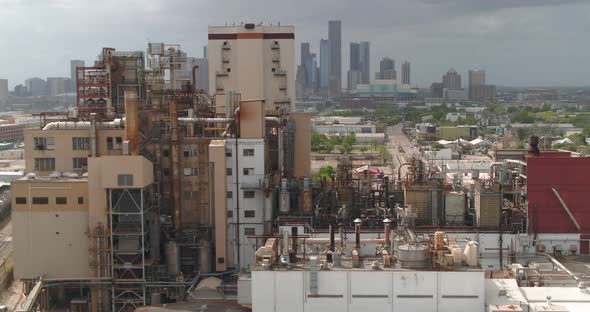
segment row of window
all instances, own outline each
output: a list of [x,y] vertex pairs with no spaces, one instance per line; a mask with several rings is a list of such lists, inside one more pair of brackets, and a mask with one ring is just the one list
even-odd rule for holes
[[[183,156],[186,157],[195,157],[198,155],[198,151],[197,148],[192,148],[183,151]],[[163,150],[162,152],[162,156],[165,157],[170,157],[170,151],[168,150]]]
[[[244,216],[247,218],[254,218],[255,216],[255,211],[253,210],[245,210],[244,212]],[[233,216],[233,211],[229,210],[231,211],[227,211],[227,216],[228,218],[232,218]]]
[[[39,205],[45,205],[49,204],[49,198],[47,197],[32,197],[32,204]],[[67,203],[67,197],[55,197],[55,204],[58,205],[66,205]],[[15,199],[15,203],[18,204],[27,204],[27,197],[16,197]],[[84,204],[84,197],[81,196],[77,198],[78,205],[79,204]]]
[[[55,137],[33,137],[34,150],[51,150],[55,149]],[[72,150],[89,150],[90,146],[89,137],[72,137]],[[111,137],[107,138],[107,142],[112,139]],[[121,139],[120,142],[122,142],[122,138],[118,137]]]
[[[243,197],[246,198],[255,198],[255,191],[248,190],[244,190],[243,193]],[[226,196],[227,199],[231,199],[233,196],[233,195],[232,191],[227,191]]]
[[[254,156],[254,149],[243,149],[243,156],[248,156],[246,157]],[[231,157],[232,155],[232,150],[230,149],[226,149],[226,157]]]
[[[255,174],[255,172],[254,168],[243,168],[243,174],[244,176],[253,175]],[[233,174],[233,169],[231,168],[226,168],[226,175],[228,176],[232,176]]]
[[[34,158],[34,171],[55,171],[56,169],[55,162],[55,158]],[[72,166],[73,170],[87,170],[88,166],[88,161],[87,157],[77,157],[72,159]]]
[[[199,174],[198,168],[183,168],[183,175],[186,176],[198,176]],[[171,176],[171,169],[169,168],[162,168],[162,175],[165,176]]]

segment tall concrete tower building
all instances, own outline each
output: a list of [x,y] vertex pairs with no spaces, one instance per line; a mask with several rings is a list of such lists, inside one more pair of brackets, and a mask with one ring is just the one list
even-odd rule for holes
[[330,66],[330,49],[329,40],[325,39],[320,39],[320,67],[319,72],[320,88],[325,88],[329,86]]
[[468,87],[471,88],[472,86],[485,85],[485,70],[469,70],[468,73]]
[[6,79],[0,79],[0,101],[2,101],[7,100],[9,95],[8,84],[8,80]]
[[341,51],[341,40],[342,36],[341,31],[341,21],[337,20],[332,20],[334,21],[329,21],[329,34],[330,56],[330,79],[333,83],[330,83],[331,89],[339,89],[337,90],[331,90],[335,93],[339,94],[340,89],[341,85],[342,74]]
[[[211,26],[208,30],[209,92],[216,95],[216,103],[225,103],[224,94],[229,91],[241,93],[241,100],[264,99],[266,107],[266,114],[274,115],[283,112],[294,111],[295,89],[294,26],[264,26],[248,23],[240,26]],[[218,114],[228,116],[230,107],[223,105],[216,105]]]
[[76,67],[84,67],[86,63],[82,60],[71,60],[70,63],[70,74],[71,72],[70,81],[70,92],[76,92]]
[[347,76],[347,89],[351,90],[355,89],[357,84],[361,83],[363,79],[362,70],[362,65],[360,55],[361,57],[361,46],[359,43],[351,42],[350,45],[349,58],[350,56],[349,70]]
[[443,89],[454,90],[460,90],[461,88],[461,75],[458,74],[454,69],[450,69],[442,78],[443,84]]
[[401,75],[402,73],[402,84],[410,85],[410,72],[411,74],[410,67],[410,62],[406,61],[405,60],[402,64]]
[[359,55],[360,63],[360,70],[362,74],[362,83],[366,83],[365,84],[369,83],[370,79],[370,43],[366,41],[362,42],[360,42],[360,51]]
[[388,57],[384,57],[380,62],[379,67],[379,71],[377,75],[376,75],[378,79],[392,80],[396,80],[397,78],[397,74],[395,70],[395,61],[392,59]]

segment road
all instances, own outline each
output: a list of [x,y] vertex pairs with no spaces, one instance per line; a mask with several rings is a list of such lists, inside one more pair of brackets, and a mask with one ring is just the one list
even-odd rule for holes
[[[408,138],[403,132],[403,125],[401,123],[387,128],[387,133],[389,140],[387,143],[387,148],[391,155],[393,159],[393,163],[396,169],[402,164],[408,161],[413,157],[420,158],[420,153],[418,149],[414,147]],[[402,177],[405,176],[407,167],[402,167]],[[403,151],[402,153],[399,149],[400,146]]]

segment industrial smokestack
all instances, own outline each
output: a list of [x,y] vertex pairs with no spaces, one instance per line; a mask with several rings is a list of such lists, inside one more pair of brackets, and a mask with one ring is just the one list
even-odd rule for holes
[[124,97],[125,115],[126,117],[125,124],[127,139],[130,144],[130,151],[132,155],[140,155],[139,136],[139,124],[138,107],[137,103],[138,95],[136,91],[124,91]]
[[176,239],[180,238],[181,232],[181,223],[180,200],[180,169],[178,129],[178,118],[176,100],[172,99],[170,102],[170,113],[171,141],[172,175],[172,188],[173,210],[174,215],[173,215],[176,234]]

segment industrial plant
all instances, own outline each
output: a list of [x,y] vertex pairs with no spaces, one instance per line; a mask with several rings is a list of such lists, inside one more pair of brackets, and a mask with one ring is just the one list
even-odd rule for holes
[[[205,300],[208,304],[263,311],[567,311],[566,302],[590,305],[588,256],[590,243],[590,212],[586,206],[586,193],[590,188],[590,157],[576,157],[568,152],[538,149],[538,137],[531,137],[528,151],[499,154],[484,172],[474,169],[452,172],[435,161],[415,156],[397,157],[399,165],[387,172],[369,164],[359,167],[356,157],[343,152],[333,173],[312,179],[311,152],[312,123],[310,114],[295,111],[294,26],[265,26],[246,23],[239,26],[209,26],[207,93],[196,76],[200,68],[190,62],[179,44],[149,43],[145,52],[103,48],[92,67],[76,67],[76,115],[39,114],[40,128],[24,130],[26,176],[11,183],[14,236],[14,277],[25,282],[27,296],[17,311],[132,311],[153,308],[187,310]],[[557,298],[565,291],[576,291],[561,302]]]

